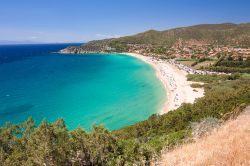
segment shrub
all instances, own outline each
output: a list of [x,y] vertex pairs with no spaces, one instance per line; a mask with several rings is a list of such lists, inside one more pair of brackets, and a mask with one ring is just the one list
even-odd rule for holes
[[207,135],[209,132],[220,124],[218,119],[213,117],[208,117],[203,119],[199,122],[192,122],[191,125],[192,131],[192,135],[194,138],[198,138],[202,136]]

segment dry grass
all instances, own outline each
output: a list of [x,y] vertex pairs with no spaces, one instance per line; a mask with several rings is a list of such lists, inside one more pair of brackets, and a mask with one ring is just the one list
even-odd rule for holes
[[227,122],[218,128],[211,132],[211,134],[206,137],[200,138],[196,142],[184,145],[174,150],[163,155],[161,161],[158,165],[168,166],[177,165],[182,166],[186,166],[190,165],[195,166],[206,166],[210,165],[219,166],[225,166],[250,165],[250,106],[244,113],[242,113],[236,120],[231,120]]

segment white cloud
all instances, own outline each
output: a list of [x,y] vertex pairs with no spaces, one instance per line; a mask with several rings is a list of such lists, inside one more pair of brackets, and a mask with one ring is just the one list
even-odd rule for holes
[[122,36],[119,35],[115,35],[101,34],[96,34],[97,37],[102,38],[118,38]]
[[27,38],[31,39],[38,39],[40,37],[34,36],[31,36]]

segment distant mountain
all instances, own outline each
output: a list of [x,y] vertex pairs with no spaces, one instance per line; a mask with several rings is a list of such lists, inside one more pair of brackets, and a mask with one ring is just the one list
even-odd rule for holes
[[240,47],[250,47],[250,23],[239,24],[227,23],[221,24],[204,24],[186,27],[177,28],[163,31],[150,30],[148,31],[131,36],[127,36],[118,38],[106,39],[104,40],[92,41],[88,43],[83,46],[77,47],[70,47],[62,51],[65,52],[75,53],[82,52],[104,52],[112,50],[119,52],[119,47],[123,51],[128,44],[134,44],[147,45],[162,46],[171,47],[179,41],[190,42],[200,42],[204,44],[229,45],[236,45]]

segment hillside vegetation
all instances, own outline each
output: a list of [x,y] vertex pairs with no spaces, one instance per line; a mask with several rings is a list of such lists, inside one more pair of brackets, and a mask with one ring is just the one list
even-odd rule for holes
[[160,155],[162,149],[169,150],[191,139],[193,130],[192,123],[199,123],[205,119],[210,118],[216,119],[223,122],[233,116],[237,116],[246,106],[250,104],[250,80],[248,76],[244,75],[240,75],[236,77],[228,76],[190,75],[187,79],[204,82],[205,96],[196,100],[195,104],[184,104],[176,110],[162,115],[153,115],[148,119],[142,122],[111,132],[106,129],[102,126],[93,126],[92,132],[87,132],[80,128],[68,132],[66,125],[62,119],[50,124],[44,120],[39,126],[35,126],[33,120],[29,119],[25,122],[21,124],[12,124],[8,123],[3,127],[0,128],[0,164],[9,166],[25,165],[121,165],[148,165]]
[[145,44],[162,45],[166,45],[171,46],[180,39],[185,41],[192,40],[205,41],[209,43],[218,44],[230,44],[240,42],[237,44],[250,46],[250,24],[233,24],[227,23],[225,24],[207,24],[192,26],[188,27],[178,28],[162,31],[151,30],[132,36],[124,37],[116,39],[111,39],[112,41],[116,41],[129,44]]
[[[200,44],[226,45],[242,47],[250,47],[250,23],[240,24],[225,23],[223,24],[206,24],[198,25],[187,27],[178,28],[162,31],[151,30],[131,36],[127,36],[118,38],[109,39],[94,41],[92,41],[84,45],[77,47],[70,47],[65,50],[65,52],[72,52],[76,53],[85,52],[113,51],[118,51],[116,52],[124,51],[128,51],[127,44],[152,45],[159,47],[163,46],[169,48],[176,44],[180,40],[186,42],[195,43],[200,42]],[[107,47],[112,47],[115,49],[107,49]],[[120,46],[123,45],[123,47]]]

